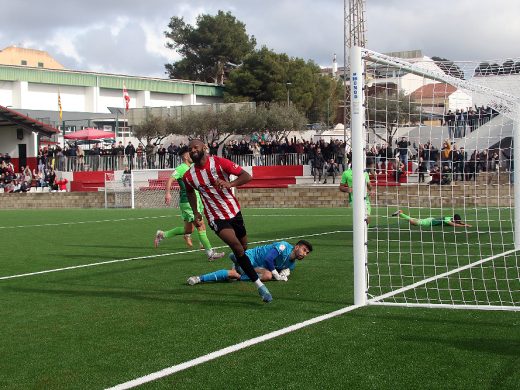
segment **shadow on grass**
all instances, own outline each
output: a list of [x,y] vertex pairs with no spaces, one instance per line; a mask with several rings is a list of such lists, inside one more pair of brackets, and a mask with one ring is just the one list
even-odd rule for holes
[[[386,312],[402,310],[409,310],[411,314],[395,314],[387,313],[383,314],[379,311],[374,311],[375,307],[366,306],[363,310],[356,310],[354,316],[362,318],[381,320],[386,323],[394,322],[399,323],[407,322],[411,324],[417,324],[419,323],[435,325],[441,327],[445,325],[458,325],[462,329],[469,326],[482,326],[511,328],[511,322],[502,323],[493,316],[498,312],[492,311],[487,312],[483,311],[476,312],[469,310],[454,311],[451,309],[446,309],[447,311],[441,309],[397,308],[385,308]],[[476,319],[474,314],[481,315],[487,314],[491,316],[489,320]],[[466,314],[466,318],[457,318],[455,317]],[[418,310],[428,310],[425,312],[418,312]],[[512,319],[515,314],[511,313]],[[377,309],[382,310],[382,308]]]
[[222,305],[256,307],[262,303],[254,290],[252,293],[251,299],[247,301],[235,299],[224,300],[218,299],[224,296],[234,298],[239,296],[245,299],[245,295],[241,294],[225,294],[208,291],[197,291],[196,296],[187,297],[186,294],[194,295],[192,291],[181,289],[147,291],[141,291],[133,289],[131,291],[125,290],[85,290],[63,289],[45,289],[14,287],[3,287],[2,291],[10,291],[20,293],[43,295],[53,295],[65,297],[73,297],[102,298],[144,301],[153,302],[172,302],[191,305],[196,304],[209,306]]
[[495,355],[512,356],[518,359],[520,348],[520,340],[515,340],[495,339],[487,337],[484,335],[477,337],[466,337],[468,338],[455,337],[448,335],[444,337],[425,336],[403,337],[402,339],[409,342],[418,342],[422,344],[435,343],[462,350],[473,352],[477,351],[478,352],[489,353]]

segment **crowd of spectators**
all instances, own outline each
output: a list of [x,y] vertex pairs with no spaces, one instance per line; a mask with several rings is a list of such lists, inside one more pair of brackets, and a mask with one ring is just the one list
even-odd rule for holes
[[66,145],[63,148],[58,145],[40,148],[37,159],[43,161],[43,165],[50,165],[54,167],[59,171],[87,171],[110,170],[120,170],[127,166],[131,169],[160,169],[171,168],[176,165],[176,158],[178,149],[184,144],[176,145],[172,143],[167,147],[162,144],[158,144],[150,142],[145,146],[141,144],[134,146],[130,140],[125,147],[122,141],[106,146],[96,143],[90,148],[85,150],[80,144],[74,144]]
[[51,191],[66,191],[68,182],[66,178],[57,178],[55,169],[41,158],[38,158],[38,166],[31,170],[29,166],[21,166],[19,172],[15,172],[14,166],[9,155],[0,153],[0,190],[6,193],[29,192],[32,187],[44,189]]
[[424,144],[413,144],[403,137],[395,142],[395,148],[391,147],[387,144],[375,145],[369,148],[367,152],[367,166],[373,166],[376,174],[390,171],[395,172],[397,182],[403,174],[418,173],[420,182],[424,182],[425,175],[429,174],[431,178],[430,184],[449,184],[453,181],[475,180],[479,172],[499,171],[500,167],[505,170],[511,172],[513,168],[513,161],[510,149],[492,149],[474,150],[469,156],[464,147],[459,147],[449,139],[445,139],[440,149],[436,147],[429,141]]
[[499,113],[491,107],[475,106],[475,110],[472,106],[465,109],[458,109],[454,112],[450,110],[444,115],[443,124],[448,127],[449,139],[462,138],[473,131],[480,126],[490,121],[494,117],[498,115]]
[[[23,166],[21,172],[15,173],[9,154],[0,155],[1,170],[0,187],[6,192],[25,192],[32,186],[57,190],[61,187],[56,178],[55,171],[107,170],[160,169],[173,168],[180,163],[177,153],[184,143],[166,145],[148,142],[146,146],[140,144],[135,147],[130,140],[126,146],[120,141],[104,147],[97,143],[91,148],[85,151],[80,144],[69,144],[63,148],[58,145],[40,148],[37,158],[37,167],[33,171]],[[398,182],[404,174],[419,173],[419,182],[425,181],[427,175],[432,177],[431,183],[444,184],[459,180],[474,180],[479,172],[497,170],[501,163],[506,170],[512,171],[512,157],[497,150],[476,150],[469,157],[463,147],[459,148],[450,139],[446,139],[439,150],[430,141],[417,145],[403,137],[390,144],[384,143],[373,145],[366,150],[367,166],[372,168],[375,173],[393,171]],[[281,165],[310,165],[315,183],[327,183],[327,178],[331,176],[333,184],[340,173],[350,164],[351,156],[342,140],[319,140],[315,142],[293,138],[273,139],[267,132],[260,135],[256,133],[250,137],[231,140],[219,147],[216,143],[207,146],[212,155],[221,154],[242,166]],[[487,120],[493,117],[495,111],[481,107],[479,112],[486,112]],[[449,124],[453,120],[447,119]]]

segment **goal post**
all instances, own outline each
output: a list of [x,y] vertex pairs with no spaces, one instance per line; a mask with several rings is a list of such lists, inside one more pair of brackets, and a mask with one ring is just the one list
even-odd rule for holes
[[178,207],[180,193],[178,183],[174,181],[170,189],[172,195],[172,199],[169,206],[165,204],[165,192],[167,182],[173,171],[172,169],[148,169],[144,170],[132,170],[130,174],[126,174],[121,171],[105,174],[105,207],[133,208],[157,208]]
[[[353,205],[364,205],[366,195],[366,186],[364,182],[365,156],[365,145],[364,126],[365,120],[364,97],[364,75],[361,48],[357,47],[352,47],[350,51],[350,72],[351,94],[351,127],[353,188],[362,190],[353,191]],[[367,237],[367,226],[365,222],[366,217],[364,207],[353,207],[353,239],[354,273],[355,286],[354,293],[354,303],[357,305],[365,305],[367,301],[366,285]]]
[[[366,304],[504,310],[520,310],[520,205],[520,175],[514,168],[514,161],[520,161],[520,60],[507,60],[503,62],[457,62],[425,57],[404,59],[392,57],[353,46],[350,51],[351,122],[353,183],[354,301],[357,306]],[[373,212],[367,229],[364,199],[367,195],[364,180],[365,171],[369,173],[375,193],[372,197]]]

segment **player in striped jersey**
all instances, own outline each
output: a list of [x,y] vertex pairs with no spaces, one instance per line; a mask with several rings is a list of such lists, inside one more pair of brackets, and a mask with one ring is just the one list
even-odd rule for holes
[[[262,281],[276,280],[279,281],[287,281],[289,273],[294,270],[297,260],[303,260],[312,250],[312,246],[307,240],[300,240],[294,246],[287,242],[283,241],[261,246],[246,250],[247,255],[251,260],[251,262]],[[225,269],[197,276],[190,277],[186,282],[190,285],[201,283],[234,280],[251,280],[243,272],[237,263],[233,253],[230,257],[235,266],[230,270]]]
[[[259,278],[248,256],[245,252],[247,248],[247,233],[242,216],[239,203],[233,194],[231,188],[243,185],[251,180],[251,176],[239,166],[226,159],[208,154],[206,145],[200,140],[196,139],[189,142],[190,157],[194,163],[188,172],[183,177],[186,187],[189,203],[194,212],[196,226],[201,225],[202,217],[198,208],[195,190],[199,190],[204,206],[204,212],[211,228],[230,248],[235,256],[240,267],[255,284],[264,302],[272,302],[272,297],[269,291]],[[238,176],[235,180],[230,181],[230,175]]]
[[[178,183],[180,188],[180,193],[179,206],[184,223],[184,227],[176,227],[166,231],[158,230],[153,243],[157,248],[163,239],[179,235],[184,235],[184,239],[188,247],[192,247],[191,233],[194,232],[194,215],[188,201],[185,185],[182,179],[185,173],[189,170],[192,163],[187,145],[179,149],[178,154],[182,159],[183,162],[175,168],[172,174],[166,183],[165,202],[169,206],[171,202],[171,187],[175,179]],[[208,260],[211,261],[218,259],[224,256],[224,252],[218,252],[213,250],[206,233],[206,229],[203,221],[195,230],[201,244],[204,248],[206,252]],[[203,207],[200,200],[200,196],[196,193],[199,209]]]

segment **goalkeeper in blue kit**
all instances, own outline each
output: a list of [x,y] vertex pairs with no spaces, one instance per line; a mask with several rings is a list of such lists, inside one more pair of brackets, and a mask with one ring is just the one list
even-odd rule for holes
[[[273,280],[282,281],[288,281],[288,277],[295,267],[297,260],[303,260],[313,249],[312,244],[305,240],[299,240],[294,246],[287,242],[281,241],[266,245],[260,246],[246,250],[246,253],[259,276],[262,282]],[[234,280],[249,281],[250,279],[243,273],[232,253],[229,258],[234,262],[234,266],[231,270],[224,269],[198,276],[192,276],[186,281],[190,285],[194,285],[200,283]]]

